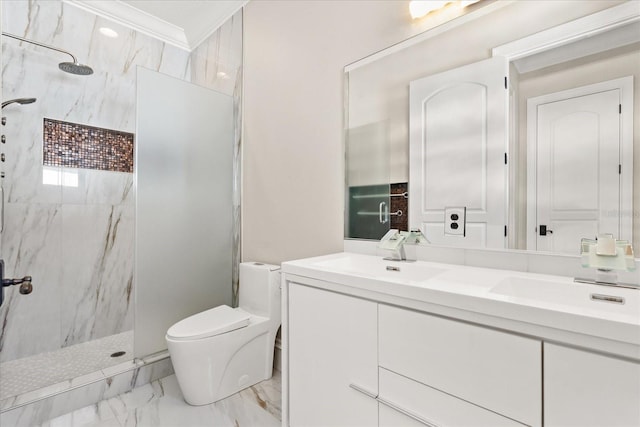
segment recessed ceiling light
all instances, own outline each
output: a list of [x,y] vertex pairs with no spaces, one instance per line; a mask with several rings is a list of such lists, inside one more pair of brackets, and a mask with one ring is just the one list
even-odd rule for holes
[[118,37],[118,33],[114,30],[110,28],[106,27],[101,27],[99,30],[101,34],[111,38],[116,38]]

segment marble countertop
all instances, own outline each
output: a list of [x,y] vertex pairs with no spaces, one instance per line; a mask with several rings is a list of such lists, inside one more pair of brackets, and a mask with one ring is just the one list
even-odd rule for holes
[[[378,256],[343,252],[329,255],[286,262],[281,265],[286,280],[302,281],[298,278],[311,279],[306,284],[331,290],[467,321],[534,337],[547,341],[583,347],[640,361],[640,290],[576,283],[569,277],[418,261],[414,262],[387,261]],[[623,300],[623,303],[591,299],[594,294]]]

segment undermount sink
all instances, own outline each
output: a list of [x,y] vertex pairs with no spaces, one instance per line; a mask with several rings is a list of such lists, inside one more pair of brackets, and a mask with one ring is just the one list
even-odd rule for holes
[[549,281],[513,276],[502,280],[488,292],[516,299],[523,299],[570,306],[582,309],[595,309],[623,314],[631,314],[636,315],[640,306],[640,291],[632,289],[577,283],[570,281]]
[[422,262],[406,262],[388,261],[378,257],[373,257],[351,256],[352,255],[318,262],[315,265],[324,269],[373,279],[388,280],[401,283],[416,282],[422,282],[427,280],[448,270],[447,269],[429,266]]

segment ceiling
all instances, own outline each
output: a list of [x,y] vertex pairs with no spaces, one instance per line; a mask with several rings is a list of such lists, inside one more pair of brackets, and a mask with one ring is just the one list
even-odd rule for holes
[[71,4],[168,43],[188,51],[192,50],[208,37],[234,14],[244,6],[250,0],[100,0],[63,0],[67,3]]

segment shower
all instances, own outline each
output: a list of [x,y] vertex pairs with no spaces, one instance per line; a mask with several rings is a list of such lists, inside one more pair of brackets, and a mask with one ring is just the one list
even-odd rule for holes
[[[2,32],[2,35],[11,38],[15,39],[60,52],[68,55],[72,58],[73,62],[63,62],[59,64],[59,68],[63,71],[71,74],[80,75],[88,75],[93,74],[93,69],[86,65],[80,64],[74,55],[67,51],[48,45],[38,42],[23,38],[6,32]],[[4,108],[4,102],[3,105]]]

